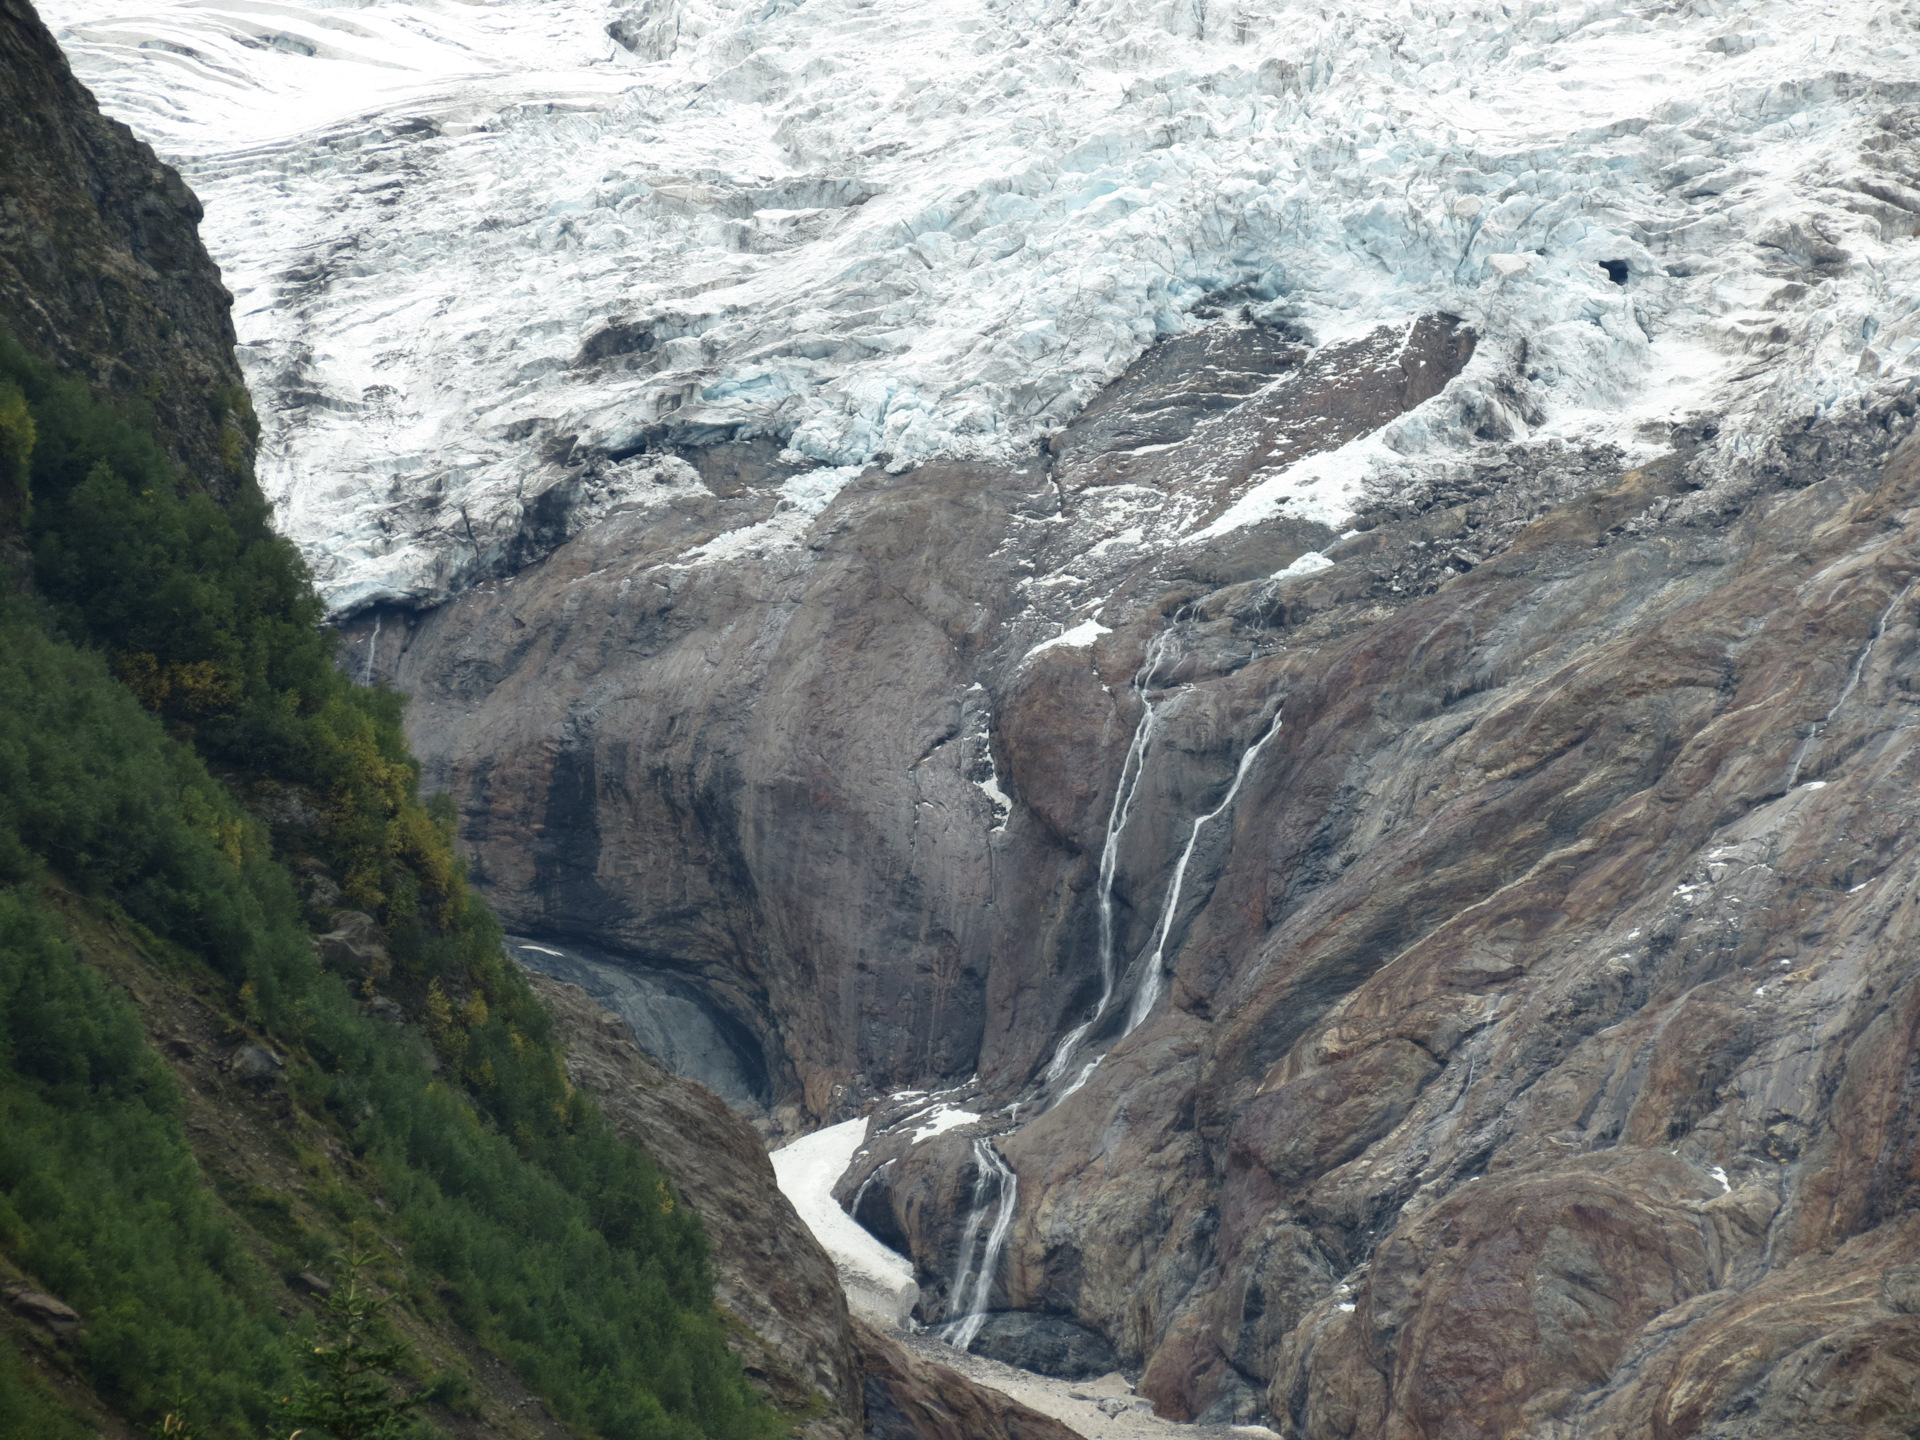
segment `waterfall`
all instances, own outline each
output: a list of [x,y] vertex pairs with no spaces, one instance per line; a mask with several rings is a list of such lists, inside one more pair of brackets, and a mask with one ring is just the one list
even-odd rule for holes
[[852,1202],[847,1208],[847,1213],[857,1221],[861,1204],[867,1191],[882,1172],[894,1165],[898,1157],[883,1162],[869,1173],[857,1190]]
[[1231,807],[1254,761],[1281,727],[1281,712],[1277,710],[1268,727],[1243,753],[1230,786],[1218,804],[1194,821],[1184,848],[1174,869],[1162,911],[1153,949],[1144,969],[1129,1015],[1126,1033],[1130,1033],[1146,1019],[1162,993],[1165,947],[1179,907],[1185,875],[1201,830]]
[[1806,757],[1825,729],[1850,696],[1863,676],[1865,666],[1893,614],[1920,580],[1917,574],[1898,592],[1879,617],[1866,643],[1856,657],[1848,678],[1839,696],[1825,715],[1809,732],[1797,749],[1792,761],[1786,789],[1791,791],[1797,783]]
[[1099,949],[1102,983],[1101,997],[1090,1017],[1063,1038],[1045,1074],[1046,1083],[1052,1085],[1064,1074],[1082,1040],[1105,1013],[1111,1002],[1117,977],[1114,956],[1115,933],[1113,891],[1121,839],[1138,792],[1157,721],[1157,711],[1147,694],[1174,631],[1171,625],[1148,642],[1141,665],[1130,684],[1142,711],[1124,759],[1105,831],[1098,878]]
[[370,640],[368,655],[363,671],[362,685],[372,686],[382,622],[382,616],[377,613],[375,627]]
[[[942,1332],[942,1339],[959,1350],[968,1350],[984,1322],[1017,1204],[1017,1176],[998,1154],[989,1139],[975,1139],[972,1148],[978,1172],[949,1304],[951,1319]],[[973,1259],[990,1200],[997,1189],[997,1208],[977,1272],[973,1267]]]

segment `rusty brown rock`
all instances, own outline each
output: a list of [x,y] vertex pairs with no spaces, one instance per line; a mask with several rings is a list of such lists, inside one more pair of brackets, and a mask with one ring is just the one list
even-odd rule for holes
[[[1910,710],[1920,687],[1920,462],[1899,407],[1823,418],[1712,472],[1704,429],[1661,462],[1626,472],[1605,454],[1514,444],[1463,480],[1374,509],[1348,537],[1275,523],[1220,545],[1126,547],[1088,518],[1130,486],[1210,514],[1197,445],[1245,480],[1286,407],[1372,393],[1335,361],[1267,335],[1220,365],[1215,411],[1145,364],[1124,389],[1029,467],[939,466],[850,486],[792,549],[722,571],[677,564],[686,536],[607,523],[517,579],[408,622],[381,661],[419,700],[413,724],[434,774],[454,788],[481,877],[528,933],[573,934],[681,976],[766,1048],[770,1106],[795,1127],[856,1114],[890,1090],[965,1084],[977,1125],[920,1143],[883,1135],[842,1186],[873,1227],[914,1255],[929,1320],[941,1318],[972,1191],[971,1142],[988,1131],[1019,1179],[1019,1205],[991,1304],[1070,1317],[1109,1341],[1167,1415],[1266,1422],[1293,1437],[1536,1436],[1695,1435],[1880,1434],[1910,1382],[1920,1043],[1920,762]],[[1158,723],[1112,874],[1117,995],[1074,1059],[1100,1063],[1076,1094],[1043,1080],[1058,1043],[1099,998],[1100,857],[1128,744],[1148,702]],[[1219,803],[1279,703],[1281,723],[1184,872],[1176,913],[1161,914],[1194,818]],[[1169,998],[1125,1036],[1125,1002],[1163,934]],[[1418,388],[1407,368],[1349,418],[1376,426]],[[1107,630],[1084,646],[1032,647],[1096,613]],[[1179,643],[1136,691],[1148,645],[1171,630]],[[1308,547],[1336,562],[1315,574],[1273,574]],[[1035,574],[1090,598],[1050,609]],[[1454,344],[1437,317],[1421,343]]]

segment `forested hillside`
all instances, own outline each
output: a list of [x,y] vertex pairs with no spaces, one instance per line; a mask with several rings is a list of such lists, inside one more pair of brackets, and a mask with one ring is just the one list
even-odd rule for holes
[[[6,1068],[0,1076],[0,1248],[12,1276],[79,1312],[78,1331],[41,1346],[29,1325],[13,1330],[0,1410],[51,1434],[90,1397],[135,1424],[235,1436],[314,1419],[312,1337],[327,1343],[324,1308],[288,1287],[325,1294],[349,1253],[375,1256],[398,1330],[416,1336],[389,1389],[451,1417],[485,1411],[473,1373],[495,1354],[570,1427],[605,1436],[762,1436],[781,1428],[751,1395],[723,1344],[700,1227],[656,1168],[567,1084],[548,1019],[500,948],[497,928],[466,888],[444,824],[420,803],[393,693],[354,686],[336,669],[303,568],[244,475],[222,505],[170,462],[139,409],[100,402],[7,339],[0,341],[0,417],[12,509],[32,556],[32,590],[0,595],[0,881],[0,996]],[[195,1146],[189,1127],[209,1100],[241,1110],[249,1136],[223,1147]],[[318,961],[311,930],[330,923],[344,974]],[[173,1022],[171,1070],[149,1043],[163,1014]]]
[[425,1433],[759,1438],[785,1432],[728,1352],[701,1225],[661,1171],[568,1082],[550,1019],[509,960],[451,850],[448,814],[422,802],[395,692],[354,685],[340,671],[302,560],[274,531],[251,470],[256,429],[232,360],[228,300],[193,231],[199,206],[151,152],[98,113],[31,12],[9,3],[0,14],[0,177],[6,260],[0,267],[0,1038],[0,1435],[359,1436]]

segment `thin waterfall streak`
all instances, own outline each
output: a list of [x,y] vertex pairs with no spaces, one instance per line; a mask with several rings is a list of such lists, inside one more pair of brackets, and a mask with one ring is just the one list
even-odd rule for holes
[[889,1159],[871,1171],[858,1188],[847,1213],[858,1221],[858,1213],[865,1194],[880,1174],[895,1163],[895,1159]]
[[[1092,1027],[1094,1021],[1090,1019],[1068,1033],[1061,1042],[1045,1074],[1045,1081],[1049,1085],[1057,1081],[1081,1041]],[[1105,1002],[1103,997],[1102,1009]]]
[[376,624],[370,641],[367,659],[363,671],[362,685],[370,686],[373,682],[373,674],[377,657],[381,626],[383,617],[376,613]]
[[[987,1139],[974,1141],[975,1159],[981,1170],[981,1180],[976,1182],[976,1198],[983,1195],[983,1187],[989,1175],[998,1182],[998,1206],[965,1313],[947,1328],[945,1339],[958,1350],[967,1350],[983,1326],[1017,1205],[1017,1177]],[[985,1209],[977,1203],[969,1224],[969,1251]],[[963,1283],[966,1277],[963,1269],[955,1281]]]
[[[973,1198],[951,1287],[950,1311],[961,1304],[972,1268],[974,1254],[980,1231],[985,1219],[985,1202],[989,1177],[989,1167],[979,1161],[980,1141],[975,1141],[974,1148],[978,1173],[974,1185]],[[949,1339],[955,1327],[958,1321],[949,1324],[946,1328]]]
[[1879,617],[1865,645],[1857,655],[1846,682],[1836,701],[1802,741],[1793,758],[1786,787],[1789,791],[1795,787],[1808,753],[1821,737],[1825,729],[1849,698],[1861,680],[1870,655],[1879,642],[1891,617],[1920,581],[1920,575],[1915,575],[1894,597]]
[[1281,711],[1277,710],[1267,730],[1243,753],[1229,788],[1215,807],[1194,821],[1187,841],[1173,872],[1152,951],[1131,1008],[1125,1033],[1129,1034],[1143,1022],[1159,999],[1163,986],[1163,969],[1165,949],[1178,910],[1186,872],[1202,829],[1230,808],[1255,760],[1281,727]]
[[1105,1057],[1104,1052],[1085,1064],[1079,1074],[1066,1088],[1054,1103],[1057,1105],[1063,1103],[1086,1084]]
[[1107,825],[1100,870],[1101,957],[1104,995],[1093,1019],[1097,1020],[1109,1001],[1115,981],[1113,958],[1114,938],[1112,888],[1117,871],[1118,848],[1139,790],[1157,721],[1157,709],[1146,696],[1173,632],[1170,628],[1153,637],[1131,685],[1143,709],[1123,763]]
[[1152,703],[1142,698],[1143,711],[1124,759],[1104,839],[1099,877],[1100,953],[1104,986],[1103,1001],[1110,995],[1114,977],[1112,962],[1114,931],[1112,887],[1116,873],[1119,843],[1127,824],[1145,767],[1145,757],[1150,746],[1157,716]]
[[1066,1071],[1083,1039],[1109,1008],[1115,991],[1113,885],[1117,870],[1119,846],[1140,787],[1157,720],[1157,710],[1146,696],[1174,630],[1169,626],[1150,641],[1130,686],[1143,708],[1124,758],[1106,828],[1099,870],[1098,904],[1102,993],[1091,1017],[1064,1036],[1045,1072],[1045,1083],[1052,1086]]

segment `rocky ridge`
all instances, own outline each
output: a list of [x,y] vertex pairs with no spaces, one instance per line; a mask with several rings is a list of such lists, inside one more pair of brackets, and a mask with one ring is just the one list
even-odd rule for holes
[[[685,560],[753,496],[750,453],[705,452],[748,483],[688,492],[670,524],[608,521],[517,576],[417,618],[385,612],[349,632],[416,700],[418,743],[458,798],[476,871],[516,926],[671,972],[761,1047],[775,1134],[875,1107],[875,1132],[841,1192],[870,1230],[914,1256],[927,1320],[948,1318],[988,1137],[1020,1188],[989,1307],[1070,1320],[1136,1365],[1163,1415],[1265,1421],[1290,1435],[1635,1435],[1650,1412],[1673,1434],[1867,1433],[1911,1406],[1914,1370],[1897,1361],[1909,1331],[1892,1276],[1914,1258],[1903,1202],[1905,1001],[1907,687],[1915,664],[1912,401],[1903,389],[1779,433],[1759,456],[1731,464],[1709,419],[1638,467],[1611,450],[1508,443],[1413,494],[1382,495],[1344,535],[1286,515],[1186,547],[1106,542],[1102,490],[1129,484],[1188,514],[1224,501],[1195,487],[1249,438],[1285,429],[1304,365],[1286,364],[1142,461],[1125,454],[1204,368],[1151,355],[1035,463],[935,466],[849,485],[798,531],[723,569]],[[1064,572],[1105,598],[1036,622],[1035,580]],[[1330,372],[1376,425],[1397,413],[1365,368]],[[1208,344],[1275,353],[1263,331],[1229,317]],[[1112,994],[1102,1008],[1102,897],[1110,914]],[[1166,995],[1133,1020],[1159,954]],[[1298,402],[1316,418],[1340,405],[1323,387]]]
[[102,394],[152,405],[171,453],[197,481],[217,494],[229,493],[237,477],[250,473],[258,429],[235,356],[231,298],[196,231],[203,209],[177,173],[120,122],[103,116],[25,0],[8,0],[0,18],[0,103],[8,133],[0,165],[0,317],[33,352],[88,378]]
[[866,1436],[876,1440],[1073,1440],[1074,1432],[1002,1394],[903,1349],[898,1341],[851,1317],[835,1268],[778,1188],[759,1135],[704,1086],[670,1074],[635,1045],[623,1020],[579,988],[534,972],[533,985],[568,1041],[567,1073],[601,1103],[621,1134],[646,1149],[674,1178],[684,1198],[701,1214],[713,1249],[716,1303],[738,1322],[733,1334],[748,1374],[788,1413],[802,1416],[796,1432],[813,1440]]

